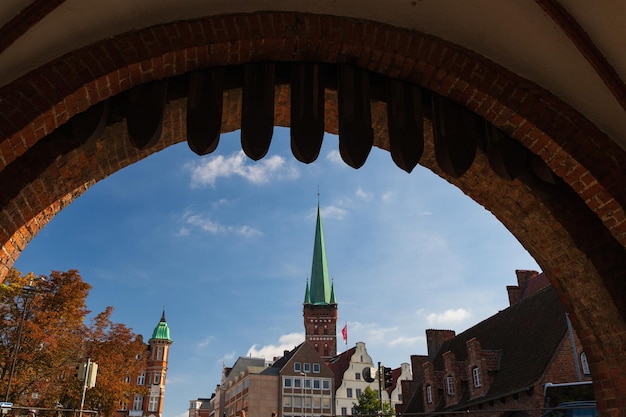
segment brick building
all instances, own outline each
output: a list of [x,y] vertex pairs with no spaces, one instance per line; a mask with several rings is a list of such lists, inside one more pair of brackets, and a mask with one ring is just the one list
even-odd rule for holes
[[426,330],[428,352],[427,356],[412,355],[413,381],[404,384],[406,402],[396,409],[405,413],[436,413],[441,412],[465,414],[469,411],[476,413],[471,415],[506,416],[516,410],[515,417],[532,417],[540,415],[543,404],[543,387],[547,382],[560,383],[591,379],[580,341],[569,325],[569,321],[562,304],[544,275],[533,271],[517,271],[518,286],[507,287],[511,305],[506,309],[457,335],[451,330]]
[[138,387],[147,388],[147,393],[143,394],[136,393],[130,396],[128,402],[115,412],[114,417],[162,417],[163,405],[165,394],[165,387],[169,356],[169,349],[173,341],[170,337],[170,331],[165,318],[165,312],[163,311],[160,321],[154,329],[151,337],[148,342],[144,355],[147,359],[146,364],[146,369],[138,375],[127,377],[128,382]]

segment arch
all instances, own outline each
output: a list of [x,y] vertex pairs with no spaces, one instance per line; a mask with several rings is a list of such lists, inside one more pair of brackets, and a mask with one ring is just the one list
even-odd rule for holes
[[[67,133],[68,123],[77,114],[152,81],[180,76],[198,69],[263,61],[284,62],[350,63],[369,72],[415,84],[457,102],[502,130],[544,161],[561,180],[557,186],[548,186],[529,177],[507,182],[491,173],[486,155],[480,151],[470,169],[458,179],[444,174],[435,161],[431,125],[426,121],[425,151],[420,163],[452,183],[495,214],[535,258],[562,297],[583,344],[600,391],[601,409],[626,409],[626,368],[620,354],[626,334],[624,289],[626,232],[624,167],[626,160],[625,152],[575,110],[540,87],[467,50],[431,36],[378,23],[341,17],[298,13],[264,12],[255,14],[216,16],[161,25],[112,38],[73,52],[42,67],[0,89],[0,162],[0,181],[2,188],[0,234],[3,277],[25,246],[52,217],[95,182],[167,146],[185,139],[185,96],[171,98],[165,109],[162,138],[154,147],[140,151],[130,146],[124,120],[110,120],[101,140],[78,143]],[[240,128],[241,90],[225,92],[222,132]],[[384,103],[373,103],[374,145],[389,150]],[[289,124],[288,86],[276,88],[274,124],[284,126]],[[336,134],[338,118],[336,93],[326,91],[325,131]]]

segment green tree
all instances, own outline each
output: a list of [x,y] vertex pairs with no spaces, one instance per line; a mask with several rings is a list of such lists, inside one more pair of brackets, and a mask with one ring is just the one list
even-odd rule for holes
[[145,362],[142,358],[146,348],[141,336],[134,334],[130,328],[110,320],[113,309],[109,307],[91,319],[90,324],[86,324],[89,313],[85,302],[91,286],[85,282],[76,269],[65,272],[52,271],[49,277],[38,277],[31,273],[23,276],[18,270],[11,270],[0,287],[0,393],[3,401],[11,378],[9,400],[21,406],[53,408],[59,402],[66,408],[79,408],[82,394],[82,382],[75,377],[77,365],[85,362],[87,356],[94,362],[98,363],[98,374],[96,387],[87,390],[85,409],[98,409],[102,415],[108,416],[137,389],[130,386],[129,378],[145,368]]
[[[378,391],[372,390],[368,385],[358,398],[358,403],[354,403],[354,411],[356,415],[367,416],[380,415],[380,401],[378,397]],[[391,416],[395,414],[390,403],[383,402],[383,416]]]

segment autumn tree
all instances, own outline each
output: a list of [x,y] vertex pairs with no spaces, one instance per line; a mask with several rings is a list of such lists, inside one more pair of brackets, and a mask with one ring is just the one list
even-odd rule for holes
[[[353,408],[355,415],[364,416],[369,416],[380,415],[381,403],[378,397],[378,391],[376,391],[367,386],[358,397],[358,403],[353,403],[354,407]],[[383,416],[391,416],[395,414],[390,403],[383,402],[382,412],[383,410]]]
[[47,277],[39,277],[32,274],[22,275],[18,270],[11,270],[0,287],[0,394],[8,393],[8,400],[22,406],[52,408],[59,402],[65,408],[79,408],[83,385],[75,376],[77,364],[85,362],[87,356],[99,365],[96,387],[87,390],[85,409],[97,409],[104,415],[110,415],[121,403],[125,403],[132,390],[125,376],[133,375],[145,366],[145,360],[139,359],[146,348],[141,336],[135,335],[129,327],[110,321],[113,310],[110,306],[92,318],[90,324],[86,324],[90,312],[86,306],[86,299],[91,286],[85,283],[76,269],[65,272],[54,271]]

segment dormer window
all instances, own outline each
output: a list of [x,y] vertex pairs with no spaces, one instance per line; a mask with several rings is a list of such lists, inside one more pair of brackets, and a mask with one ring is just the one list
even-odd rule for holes
[[446,389],[447,395],[452,396],[456,395],[455,394],[454,385],[454,377],[452,376],[447,376],[445,380]]
[[481,386],[482,385],[481,378],[480,369],[476,366],[472,368],[472,374],[474,387],[477,388]]

